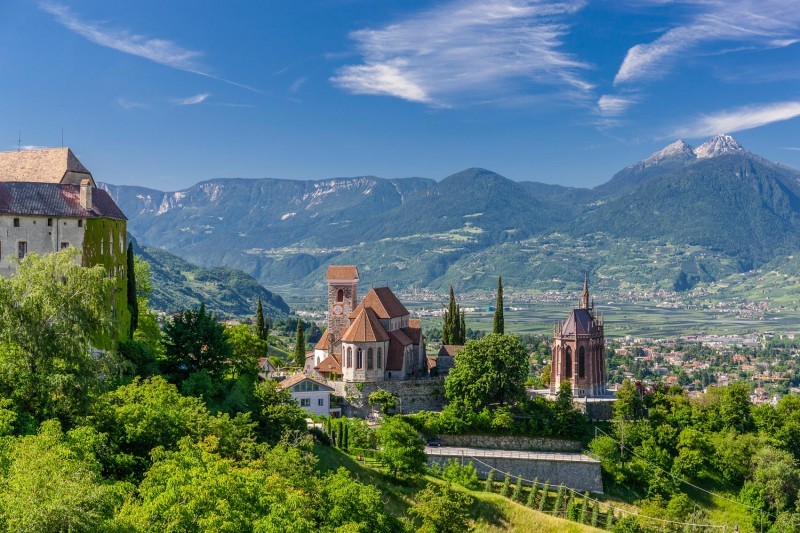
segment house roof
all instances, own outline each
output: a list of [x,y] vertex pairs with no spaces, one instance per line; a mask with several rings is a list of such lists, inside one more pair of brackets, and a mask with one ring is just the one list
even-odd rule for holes
[[60,183],[79,184],[82,179],[90,179],[93,186],[95,185],[92,175],[83,165],[69,148],[51,148],[53,149],[32,150],[9,152],[0,152],[0,182],[29,182],[58,184]]
[[311,378],[305,374],[301,373],[297,373],[287,378],[279,383],[278,387],[281,391],[292,387],[302,382],[307,380],[315,383],[324,388],[328,390],[333,391],[334,389],[318,381]]
[[417,318],[409,318],[408,323],[408,327],[413,328],[421,328],[421,320]]
[[446,356],[455,357],[459,351],[465,347],[462,345],[443,345],[440,349],[438,353],[439,357]]
[[331,373],[339,375],[343,374],[342,373],[341,362],[335,355],[330,355],[322,361],[320,363],[315,369],[322,373]]
[[261,357],[258,361],[258,366],[263,370],[271,371],[275,370],[275,368],[272,364],[267,357]]
[[573,310],[563,324],[561,330],[562,335],[582,335],[593,334],[599,330],[590,311],[584,308],[578,308]]
[[394,294],[388,287],[380,287],[371,289],[350,315],[350,319],[357,315],[362,308],[372,308],[377,316],[381,319],[389,319],[409,315],[409,312]]
[[380,322],[374,311],[370,308],[362,308],[342,337],[342,342],[382,342],[390,339]]
[[358,280],[359,278],[357,266],[352,265],[332,265],[328,267],[325,279],[326,281],[339,280]]
[[36,215],[60,217],[87,218],[95,218],[102,217],[123,220],[127,220],[124,214],[104,189],[92,188],[92,208],[88,210],[80,205],[80,185],[49,183],[8,182],[0,182],[0,215]]

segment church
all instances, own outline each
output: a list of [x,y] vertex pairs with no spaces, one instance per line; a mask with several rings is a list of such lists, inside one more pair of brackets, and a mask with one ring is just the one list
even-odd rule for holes
[[606,386],[607,378],[606,374],[604,322],[595,312],[594,303],[590,298],[587,279],[585,279],[582,297],[578,307],[572,310],[565,321],[557,324],[554,328],[554,340],[552,348],[552,358],[550,388],[550,396],[556,395],[564,381],[571,383],[573,398],[589,398],[607,396]]
[[375,382],[407,379],[423,375],[428,367],[420,320],[410,318],[410,313],[388,287],[372,287],[360,302],[358,298],[359,273],[356,266],[348,265],[328,266],[326,277],[328,297],[328,311],[327,328],[307,359],[306,370],[313,369],[314,373],[326,379],[348,382]]

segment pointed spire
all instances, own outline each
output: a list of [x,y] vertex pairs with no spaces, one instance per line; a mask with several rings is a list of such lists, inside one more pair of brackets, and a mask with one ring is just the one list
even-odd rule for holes
[[585,309],[589,309],[590,302],[590,298],[588,286],[588,275],[585,274],[584,284],[582,298],[582,307]]

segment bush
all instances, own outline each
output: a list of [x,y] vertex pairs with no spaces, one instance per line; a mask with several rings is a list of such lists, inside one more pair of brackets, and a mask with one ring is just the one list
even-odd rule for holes
[[478,490],[481,484],[478,478],[477,472],[471,460],[467,465],[462,466],[454,459],[449,459],[446,465],[442,471],[442,478],[452,483],[458,484],[471,490]]
[[322,430],[319,428],[313,427],[309,429],[309,433],[313,436],[314,440],[325,446],[331,446],[331,440],[329,436]]

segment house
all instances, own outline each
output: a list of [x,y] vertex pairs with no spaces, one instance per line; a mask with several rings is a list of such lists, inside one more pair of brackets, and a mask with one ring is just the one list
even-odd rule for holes
[[[302,373],[298,373],[291,376],[280,382],[278,386],[279,390],[288,390],[292,398],[297,402],[299,406],[316,415],[329,416],[331,413],[331,405],[330,398],[334,389]],[[341,411],[334,408],[335,412]]]
[[464,345],[442,345],[437,356],[429,365],[433,364],[433,368],[436,369],[434,373],[440,376],[444,376],[448,375],[450,370],[454,367],[455,358],[458,353],[463,349]]
[[347,382],[372,382],[407,379],[427,374],[427,360],[420,320],[410,318],[410,313],[388,287],[376,287],[369,290],[362,300],[358,301],[358,286],[359,276],[357,267],[350,265],[329,266],[326,274],[329,310],[326,330],[314,348],[313,370],[322,378]]

